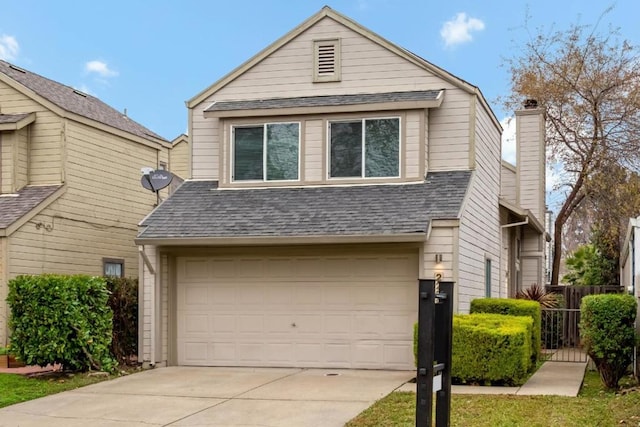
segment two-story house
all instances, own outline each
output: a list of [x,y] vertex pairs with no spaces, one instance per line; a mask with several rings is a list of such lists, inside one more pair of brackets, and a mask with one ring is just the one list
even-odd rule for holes
[[[519,190],[531,176],[501,162],[501,126],[478,88],[383,38],[327,7],[187,102],[189,117],[190,179],[141,223],[139,236],[144,310],[140,326],[140,360],[152,365],[261,366],[412,369],[412,329],[417,317],[417,279],[438,277],[456,282],[455,305],[458,312],[468,311],[471,299],[484,296],[506,296],[535,275],[535,263],[524,262],[524,253],[511,248],[512,243],[526,241],[532,223],[536,241],[542,233],[527,202],[530,193]],[[522,141],[522,163],[532,175],[537,169],[527,163],[544,159],[523,149],[532,142],[539,148],[539,135],[529,134]],[[520,112],[527,130],[542,119],[537,109]],[[501,173],[505,168],[514,178],[501,191]],[[533,244],[521,250],[533,257]],[[524,273],[507,272],[517,266]]]
[[150,212],[156,202],[156,195],[140,187],[141,167],[167,166],[170,143],[163,138],[92,96],[0,60],[0,345],[6,345],[8,340],[8,308],[5,301],[8,280],[18,275],[48,273],[138,276],[138,249],[134,242],[139,221]]

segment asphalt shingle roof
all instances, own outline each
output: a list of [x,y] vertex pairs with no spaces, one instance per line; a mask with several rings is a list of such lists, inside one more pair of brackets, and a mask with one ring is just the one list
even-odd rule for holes
[[14,222],[33,209],[59,189],[63,185],[50,185],[48,186],[28,186],[18,191],[17,196],[13,195],[0,196],[0,229],[8,228]]
[[29,115],[31,113],[25,113],[23,114],[0,114],[0,124],[16,123],[18,122]]
[[56,105],[62,109],[96,121],[115,128],[147,139],[151,137],[164,140],[164,138],[134,121],[95,97],[81,92],[75,89],[13,65],[0,59],[0,72]]
[[411,233],[426,233],[430,220],[437,218],[457,218],[469,183],[471,172],[467,171],[431,172],[423,183],[390,185],[329,186],[307,187],[221,190],[217,188],[217,181],[187,181],[143,222],[138,238],[145,239],[240,237],[280,237],[338,235],[389,235]]
[[206,109],[205,112],[242,110],[249,109],[263,109],[331,106],[350,105],[391,102],[416,101],[423,101],[436,100],[442,91],[440,90],[428,90],[424,91],[396,92],[365,94],[339,95],[316,96],[287,98],[277,98],[257,100],[233,101],[225,101],[215,102]]

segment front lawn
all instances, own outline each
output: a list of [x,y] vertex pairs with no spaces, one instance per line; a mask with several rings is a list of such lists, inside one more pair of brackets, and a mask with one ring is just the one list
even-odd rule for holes
[[0,374],[0,408],[21,402],[80,387],[102,381],[109,378],[104,376],[89,376],[85,373],[77,374],[52,373],[38,376],[30,377],[14,374]]
[[[492,395],[452,395],[451,426],[538,426],[543,427],[552,426],[640,426],[640,388],[631,388],[619,394],[604,391],[597,372],[587,372],[579,397]],[[415,426],[415,393],[396,392],[382,399],[348,423],[345,427],[383,426]]]

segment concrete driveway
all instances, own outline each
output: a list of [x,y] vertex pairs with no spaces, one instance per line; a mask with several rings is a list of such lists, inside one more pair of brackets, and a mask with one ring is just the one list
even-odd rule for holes
[[63,426],[67,427],[82,426],[284,426],[341,426],[377,400],[399,387],[414,376],[414,372],[400,371],[389,371],[271,368],[216,368],[170,367],[150,370],[128,376],[0,409],[0,426]]

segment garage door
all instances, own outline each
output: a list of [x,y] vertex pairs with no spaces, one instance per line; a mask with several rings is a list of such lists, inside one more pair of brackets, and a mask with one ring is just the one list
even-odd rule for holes
[[311,254],[301,256],[282,255],[278,256],[190,257],[177,259],[177,355],[179,365],[228,366],[313,367],[391,369],[413,369],[412,340],[412,326],[417,318],[417,251],[379,253]]

